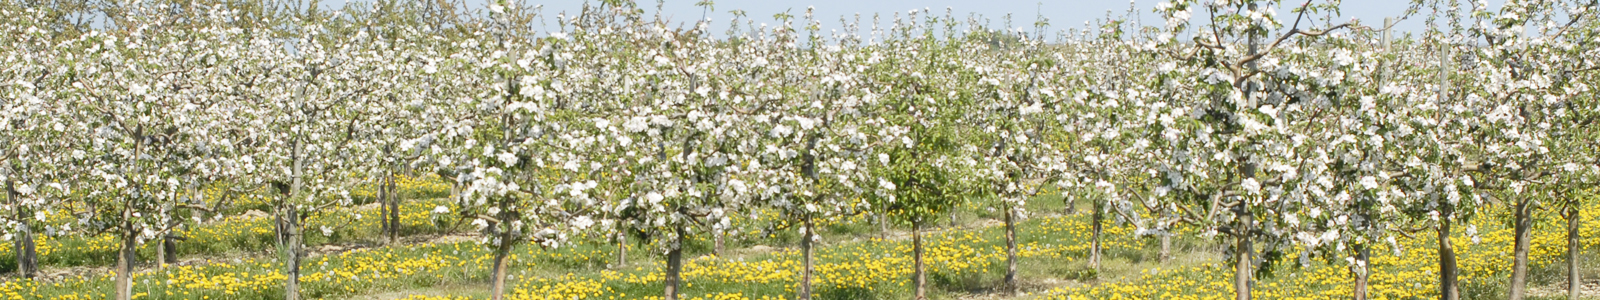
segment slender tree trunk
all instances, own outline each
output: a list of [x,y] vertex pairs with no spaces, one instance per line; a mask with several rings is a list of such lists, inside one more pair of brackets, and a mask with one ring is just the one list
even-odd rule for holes
[[303,250],[300,231],[297,225],[289,224],[290,233],[288,239],[289,259],[286,266],[287,274],[285,299],[290,300],[295,300],[300,299],[299,279],[300,273],[300,265]]
[[1367,245],[1358,245],[1356,251],[1356,255],[1355,264],[1350,267],[1350,270],[1354,276],[1354,281],[1352,294],[1355,300],[1364,300],[1368,299],[1368,292],[1370,268],[1369,264],[1370,260],[1370,252]]
[[798,289],[798,295],[797,299],[804,300],[811,300],[812,286],[813,258],[813,248],[812,239],[813,233],[811,216],[808,212],[803,218],[804,233],[801,238],[800,244],[803,252],[803,267],[800,285]]
[[719,256],[723,253],[724,249],[724,237],[725,233],[721,230],[713,230],[712,234],[714,240],[713,255]]
[[157,255],[156,265],[158,269],[164,269],[168,263],[175,263],[176,259],[176,247],[173,232],[177,225],[177,218],[173,217],[168,219],[163,226],[164,231],[160,237],[160,244],[158,248]]
[[[389,221],[388,220],[389,213],[388,196],[388,188],[387,184],[388,176],[386,173],[381,179],[380,177],[377,187],[377,199],[375,199],[375,203],[379,204],[380,212],[379,211],[380,219],[380,235],[387,237],[391,230]],[[388,242],[386,239],[384,242]]]
[[278,220],[281,224],[280,241],[284,243],[279,247],[286,257],[285,274],[287,278],[285,284],[285,300],[300,300],[299,279],[299,265],[303,250],[303,236],[299,227],[303,220],[299,215],[297,209],[291,202],[300,197],[303,186],[304,159],[300,156],[304,147],[297,137],[292,146],[291,159],[293,164],[292,177],[286,199],[279,206]]
[[1514,214],[1515,218],[1514,255],[1511,283],[1508,300],[1521,300],[1525,298],[1526,292],[1528,256],[1530,246],[1529,235],[1531,228],[1531,201],[1524,198],[1517,200]]
[[1008,205],[1004,213],[1006,245],[1007,247],[1007,271],[1004,279],[1006,292],[1010,294],[1016,294],[1019,289],[1019,285],[1017,281],[1017,274],[1018,264],[1017,260],[1018,253],[1015,228],[1014,210]]
[[[280,259],[286,262],[285,273],[293,273],[288,270],[289,261],[293,259],[293,248],[291,245],[296,241],[290,237],[290,219],[284,216],[289,213],[285,203],[280,203],[274,208],[273,219],[274,233],[275,241]],[[298,285],[297,278],[289,278],[285,284],[285,299],[298,299]],[[290,197],[285,193],[285,199]]]
[[682,261],[682,242],[684,239],[682,225],[678,225],[677,236],[674,240],[673,244],[667,254],[667,267],[664,282],[664,300],[678,300],[679,285],[681,281]]
[[[169,264],[175,264],[178,260],[176,245],[178,239],[177,228],[180,225],[178,217],[174,216],[166,221],[164,233],[161,235],[160,257],[158,261],[158,268],[164,268]],[[191,187],[184,190],[191,203],[204,207],[204,200],[200,197],[204,194],[200,192],[195,188]],[[198,216],[200,211],[192,209],[182,209],[194,216]]]
[[132,229],[132,224],[127,220],[122,226],[124,231],[121,235],[121,244],[117,258],[115,280],[115,299],[120,300],[128,300],[132,299],[132,281],[131,274],[133,261],[135,260],[136,238],[136,234]]
[[168,255],[168,250],[166,247],[167,241],[167,237],[164,233],[159,239],[160,240],[158,249],[157,250],[155,264],[158,269],[163,269],[167,262],[169,254]]
[[37,261],[37,254],[34,240],[29,223],[27,220],[29,212],[21,207],[16,190],[12,181],[7,181],[5,191],[8,198],[6,202],[17,207],[15,219],[19,221],[19,226],[14,243],[14,248],[16,251],[17,270],[21,277],[30,279],[35,278],[38,270]]
[[163,236],[162,251],[164,254],[163,261],[163,268],[165,264],[177,264],[179,256],[176,251],[177,251],[176,244],[177,236],[169,232]]
[[[1350,269],[1355,278],[1354,281],[1352,295],[1355,300],[1364,300],[1368,299],[1369,289],[1369,282],[1371,270],[1370,262],[1370,252],[1372,245],[1368,242],[1355,245],[1355,260]],[[1368,227],[1375,226],[1371,224],[1373,219],[1369,210],[1361,209],[1359,214],[1362,224]],[[1385,23],[1392,23],[1392,20],[1386,19]]]
[[1247,300],[1251,299],[1250,290],[1251,290],[1252,264],[1252,246],[1249,233],[1250,231],[1249,227],[1253,220],[1247,213],[1239,223],[1240,230],[1235,234],[1236,241],[1234,257],[1236,265],[1234,283],[1236,295],[1235,299],[1240,300]]
[[[1438,232],[1438,240],[1440,288],[1440,300],[1460,300],[1460,295],[1458,280],[1458,267],[1455,253],[1451,239],[1454,205],[1445,203],[1442,207]],[[1443,44],[1438,47],[1440,53],[1438,64],[1438,80],[1439,88],[1438,99],[1440,103],[1448,103],[1451,97],[1452,89],[1449,76],[1455,71],[1451,69],[1451,45]]]
[[1099,202],[1094,203],[1094,211],[1092,212],[1091,223],[1092,230],[1091,239],[1090,255],[1088,263],[1089,267],[1097,271],[1100,269],[1101,253],[1101,242],[1103,215],[1103,208]]
[[20,222],[15,244],[15,249],[17,249],[17,256],[18,272],[22,278],[32,279],[36,277],[38,269],[37,259],[36,244],[28,222]]
[[920,232],[921,226],[920,222],[912,222],[912,234],[914,262],[914,272],[915,300],[923,300],[927,299],[926,294],[926,281],[925,266],[923,258],[923,247]]
[[1171,233],[1165,233],[1160,236],[1160,240],[1161,246],[1159,254],[1159,262],[1168,262],[1171,258],[1170,250],[1171,242]]
[[[505,288],[505,283],[508,272],[508,259],[512,244],[509,230],[502,230],[499,234],[499,244],[496,248],[492,274],[492,300],[498,300],[505,299],[506,295]],[[497,227],[502,224],[496,224]]]
[[303,254],[303,247],[302,234],[299,225],[300,217],[292,207],[287,210],[285,218],[289,221],[285,225],[286,232],[285,232],[287,244],[285,248],[288,257],[285,268],[286,269],[285,300],[296,300],[300,299],[299,281],[300,271],[300,264]]
[[1457,267],[1456,256],[1451,239],[1451,216],[1453,212],[1452,207],[1446,205],[1441,217],[1440,223],[1437,234],[1438,239],[1439,268],[1441,300],[1459,300],[1460,296],[1457,277],[1458,272]]
[[[286,250],[282,248],[287,246],[287,228],[285,227],[286,223],[280,212],[274,212],[273,215],[275,230],[274,231],[275,242],[280,248],[280,256]],[[277,209],[282,209],[284,208],[278,207]]]
[[389,222],[387,236],[389,244],[395,244],[398,238],[398,233],[401,228],[400,217],[400,203],[402,200],[402,194],[398,190],[394,174],[390,172],[390,175],[386,178],[388,194],[388,215],[385,219]]
[[[1235,247],[1236,271],[1234,283],[1237,300],[1251,300],[1252,260],[1253,251],[1250,237],[1253,224],[1253,217],[1246,202],[1242,201],[1237,208],[1239,217],[1236,235],[1237,241]],[[1257,55],[1261,34],[1250,32],[1248,38],[1248,46],[1247,55]],[[1239,176],[1253,179],[1255,166],[1253,163],[1243,163]],[[1244,90],[1246,95],[1254,94],[1256,87],[1256,82],[1248,82]],[[1257,10],[1257,3],[1253,0],[1248,0],[1248,8],[1252,11]],[[1253,72],[1257,70],[1257,62],[1249,62],[1248,69]],[[1252,107],[1248,109],[1256,109]]]
[[[115,273],[114,292],[116,300],[131,300],[132,294],[132,265],[136,258],[137,233],[133,229],[133,210],[129,207],[124,207],[121,212],[120,237],[122,241],[117,258]],[[144,143],[135,143],[134,156],[137,157],[141,154]],[[141,139],[143,127],[139,126],[134,130],[133,137]],[[138,163],[134,163],[134,171],[124,176],[130,176],[137,173]],[[122,199],[127,202],[132,199]]]
[[616,239],[618,247],[617,250],[616,267],[620,269],[627,264],[627,250],[628,246],[626,242],[626,232],[618,231]]
[[1567,255],[1568,291],[1568,300],[1578,300],[1581,287],[1581,274],[1578,267],[1581,249],[1579,241],[1580,227],[1580,212],[1578,200],[1573,198],[1567,208],[1567,237],[1568,251]]
[[[1451,238],[1454,206],[1445,202],[1441,205],[1440,222],[1437,232],[1439,264],[1440,300],[1460,300],[1460,295],[1458,281],[1458,269],[1456,257]],[[1452,90],[1449,76],[1454,71],[1449,68],[1451,46],[1447,44],[1440,44],[1439,53],[1437,78],[1440,92],[1437,96],[1439,102],[1444,103],[1449,101]]]

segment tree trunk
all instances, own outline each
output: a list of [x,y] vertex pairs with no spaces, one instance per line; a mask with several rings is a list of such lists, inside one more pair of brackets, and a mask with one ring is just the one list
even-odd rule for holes
[[[1360,243],[1354,246],[1355,256],[1354,264],[1349,268],[1354,276],[1354,281],[1352,294],[1354,300],[1364,300],[1368,299],[1369,289],[1369,282],[1371,270],[1370,262],[1370,251],[1372,246],[1370,241],[1365,243]],[[1369,210],[1362,208],[1358,215],[1363,226],[1369,228],[1376,227],[1371,223],[1373,219]],[[1386,19],[1385,23],[1392,23],[1392,20]]]
[[1567,208],[1567,237],[1568,251],[1567,255],[1568,291],[1568,300],[1578,300],[1581,287],[1581,275],[1578,267],[1581,248],[1579,241],[1580,219],[1580,212],[1578,200],[1573,198]]
[[1016,278],[1018,265],[1017,260],[1018,253],[1015,230],[1014,209],[1005,206],[1006,210],[1004,213],[1006,245],[1007,249],[1007,270],[1004,279],[1005,291],[1010,294],[1016,294],[1020,288]]
[[1101,253],[1101,239],[1103,216],[1103,208],[1099,202],[1095,202],[1092,214],[1091,221],[1092,232],[1091,237],[1091,244],[1088,264],[1089,268],[1099,271],[1100,267]]
[[1161,246],[1159,254],[1159,262],[1168,262],[1171,258],[1170,249],[1171,241],[1170,239],[1171,235],[1170,233],[1165,233],[1160,236],[1160,240]]
[[380,221],[380,235],[386,237],[391,230],[388,220],[389,212],[387,185],[387,173],[380,178],[376,188],[376,199],[374,199],[375,203],[379,204],[380,211],[378,220]]
[[[274,228],[274,243],[281,248],[282,247],[287,245],[286,241],[287,241],[285,234],[286,230],[284,227],[285,223],[280,212],[275,210],[272,215]],[[278,210],[283,209],[280,207],[275,207],[272,209]],[[279,249],[281,256],[283,249]]]
[[158,247],[157,268],[165,268],[167,264],[171,264],[177,262],[176,247],[173,231],[177,225],[177,218],[169,218],[164,227],[165,231],[160,237],[160,247]]
[[176,244],[177,236],[171,233],[164,235],[162,250],[165,254],[163,262],[165,264],[176,264],[179,260],[179,255],[175,252],[177,251]]
[[619,228],[616,239],[618,247],[617,250],[617,255],[616,268],[620,269],[627,264],[626,253],[627,253],[626,232],[624,232]]
[[1441,300],[1460,300],[1457,276],[1458,271],[1457,268],[1456,256],[1451,239],[1451,226],[1453,209],[1447,205],[1442,213],[1440,223],[1437,234],[1438,236],[1439,268]]
[[286,244],[284,248],[287,256],[285,268],[286,271],[285,294],[285,300],[296,300],[300,299],[299,281],[300,269],[300,264],[303,253],[303,244],[301,231],[299,227],[300,219],[295,209],[291,207],[287,209],[285,219],[288,221],[284,224],[286,240]]
[[291,182],[285,198],[278,208],[279,212],[274,214],[278,219],[280,249],[285,257],[285,274],[287,278],[285,284],[285,300],[300,300],[299,281],[299,263],[301,258],[303,245],[302,236],[299,227],[302,221],[292,201],[300,196],[303,186],[304,160],[300,155],[304,147],[297,137],[292,146],[291,159],[293,166],[291,173]]
[[1370,253],[1368,245],[1358,245],[1356,251],[1356,255],[1355,264],[1349,268],[1354,276],[1354,281],[1352,294],[1355,300],[1364,300],[1368,299],[1368,292],[1370,268]]
[[[136,234],[132,229],[131,223],[126,223],[122,226],[124,231],[121,235],[121,244],[117,258],[115,274],[115,299],[120,300],[130,300],[132,296],[132,280],[131,275],[133,262],[135,259],[136,239]],[[130,222],[126,220],[123,222]]]
[[926,294],[926,281],[925,266],[923,258],[923,249],[920,231],[921,226],[920,222],[912,222],[912,234],[914,262],[914,272],[915,300],[923,300],[927,299]]
[[21,277],[30,279],[35,278],[38,269],[37,262],[37,254],[34,239],[27,218],[29,218],[27,210],[21,208],[16,190],[12,181],[7,181],[5,191],[8,198],[6,202],[17,207],[15,219],[19,221],[19,226],[16,238],[14,242],[14,248],[16,251],[17,270]]
[[389,215],[384,218],[389,222],[387,236],[389,245],[395,244],[398,238],[398,233],[400,229],[400,202],[402,199],[401,194],[398,190],[394,179],[395,177],[392,172],[386,179],[386,187],[388,191],[388,202],[389,208],[387,211]]
[[[1438,240],[1440,288],[1440,300],[1460,300],[1460,295],[1457,275],[1458,269],[1455,253],[1451,239],[1451,227],[1453,220],[1454,205],[1446,203],[1442,207],[1438,232]],[[1440,103],[1448,103],[1452,90],[1449,76],[1454,72],[1449,67],[1451,45],[1442,45],[1438,48],[1440,52],[1438,63],[1439,69],[1437,73],[1439,86],[1438,99]]]
[[36,277],[38,269],[37,259],[36,244],[28,222],[19,222],[19,228],[15,242],[15,246],[17,257],[17,271],[22,278],[32,279]]
[[161,269],[165,267],[168,259],[168,250],[166,247],[167,241],[167,237],[164,233],[159,239],[160,241],[158,245],[157,250],[155,262],[157,269]]
[[[509,253],[512,247],[510,232],[509,230],[502,230],[499,239],[499,244],[496,248],[492,274],[492,300],[499,300],[505,299],[506,295],[505,290],[505,283],[508,270],[508,261]],[[496,224],[496,226],[501,226],[501,224]]]
[[1531,228],[1531,201],[1526,198],[1517,200],[1514,214],[1515,218],[1514,254],[1512,275],[1508,300],[1523,300],[1526,294],[1528,255],[1530,246],[1529,235]]
[[719,256],[723,253],[724,249],[724,237],[725,233],[720,229],[718,230],[713,230],[712,234],[714,239],[713,256]]
[[[137,233],[133,229],[133,210],[129,207],[124,207],[121,212],[120,237],[122,241],[117,258],[115,273],[114,292],[116,300],[132,300],[132,265],[136,257]],[[134,157],[138,157],[142,152],[143,143],[135,143]],[[141,126],[135,129],[133,136],[141,139],[143,127]],[[124,176],[133,176],[130,174],[137,174],[137,170]],[[132,164],[137,169],[138,163]],[[126,202],[132,199],[121,199]]]
[[1251,299],[1250,291],[1251,287],[1252,267],[1252,247],[1249,232],[1249,226],[1253,221],[1247,213],[1240,222],[1239,231],[1235,233],[1236,243],[1234,257],[1236,265],[1234,283],[1236,295],[1235,299],[1240,300],[1247,300]]
[[667,254],[667,267],[664,282],[664,300],[677,300],[681,278],[682,262],[682,242],[684,239],[682,225],[678,225],[677,236],[673,242],[673,244]]
[[797,300],[807,300],[811,299],[812,287],[813,255],[813,248],[812,239],[813,233],[811,217],[808,212],[803,218],[804,233],[801,238],[800,244],[803,252],[803,266]]
[[[1253,224],[1253,217],[1246,202],[1242,200],[1237,208],[1239,217],[1236,235],[1235,255],[1236,263],[1235,278],[1234,283],[1237,300],[1249,300],[1251,296],[1252,259],[1251,228]],[[1261,34],[1254,32],[1249,32],[1247,55],[1257,55]],[[1255,167],[1254,163],[1243,163],[1240,172],[1241,177],[1253,178]],[[1246,95],[1254,94],[1256,87],[1256,82],[1249,82],[1244,90]],[[1256,11],[1257,3],[1253,0],[1248,0],[1248,7],[1250,11]],[[1257,63],[1253,61],[1247,64],[1250,71],[1257,71]],[[1248,109],[1256,109],[1252,107]]]

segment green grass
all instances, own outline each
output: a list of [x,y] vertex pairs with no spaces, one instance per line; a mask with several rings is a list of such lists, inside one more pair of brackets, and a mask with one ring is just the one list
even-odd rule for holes
[[[1038,197],[1026,206],[1036,216],[1019,223],[1019,244],[1051,244],[1052,250],[1019,259],[1019,275],[1023,290],[1036,293],[1056,289],[1139,282],[1149,270],[1177,272],[1220,261],[1221,248],[1214,240],[1183,234],[1172,237],[1172,261],[1158,261],[1159,240],[1153,237],[1133,238],[1127,229],[1108,222],[1103,261],[1098,271],[1085,264],[1087,232],[1045,228],[1047,224],[1085,224],[1088,218],[1087,203],[1078,203],[1078,214],[1054,217],[1066,208],[1059,197]],[[308,297],[373,299],[414,294],[466,296],[485,299],[490,266],[488,249],[473,242],[447,244],[426,244],[376,248],[307,260],[302,276],[360,277],[309,281],[302,287]],[[665,257],[653,246],[632,244],[628,265],[613,269],[616,244],[602,242],[578,242],[555,249],[519,247],[511,268],[513,293],[541,296],[540,288],[570,288],[591,279],[606,296],[659,296],[662,286],[659,280],[622,280],[618,278],[659,274]],[[136,281],[136,290],[152,292],[152,299],[187,299],[202,296],[230,299],[274,299],[282,296],[281,281],[268,280],[280,274],[281,267],[265,249],[270,249],[271,236],[243,235],[239,239],[183,249],[185,254],[242,253],[243,260],[198,267],[196,271],[179,274],[168,271],[145,274],[150,281]],[[969,204],[957,218],[964,225],[952,228],[932,228],[927,238],[929,247],[971,247],[975,252],[930,259],[929,283],[934,300],[998,293],[1005,270],[1003,256],[994,256],[1004,244],[1003,228],[977,226],[998,215],[980,206]],[[908,256],[902,227],[894,227],[898,237],[888,241],[876,240],[882,228],[865,217],[854,222],[832,223],[822,228],[823,242],[817,250],[819,268]],[[739,269],[742,263],[797,261],[795,234],[788,229],[766,237],[730,236],[722,257],[691,263],[690,270]],[[686,278],[685,296],[736,292],[748,297],[770,296],[792,298],[794,277],[754,282],[704,275]],[[897,274],[867,285],[828,285],[818,273],[817,299],[907,299],[912,293],[908,274]],[[83,280],[0,285],[0,298],[7,289],[38,290],[33,298],[57,298],[72,295],[92,295],[110,292],[109,277],[94,277]],[[1505,293],[1505,278],[1493,277],[1463,285],[1464,299],[1501,299]],[[1532,270],[1532,286],[1558,285],[1566,278],[1560,262],[1544,262]],[[357,225],[316,242],[372,240],[376,233],[376,222]],[[686,244],[686,260],[711,254],[712,240],[704,233],[695,235]],[[182,286],[183,281],[214,280],[220,278],[257,278],[263,281],[231,284],[233,288]],[[1285,264],[1276,267],[1275,275],[1285,279],[1305,270]],[[65,255],[80,260],[54,263],[96,264],[93,253]],[[747,250],[756,244],[787,248],[791,251],[757,252]],[[793,273],[795,264],[763,271]],[[411,228],[409,234],[437,233],[437,229]],[[1593,276],[1597,261],[1585,261],[1585,269]],[[69,250],[75,241],[64,239],[57,245]],[[1187,273],[1187,278],[1214,280],[1218,278]],[[396,268],[408,268],[421,273],[401,274]],[[970,263],[968,267],[953,267],[952,263]],[[1260,279],[1269,283],[1280,279],[1271,277]],[[874,273],[860,276],[880,276],[891,273]],[[390,271],[394,276],[373,276]]]
[[[270,218],[234,218],[188,226],[178,233],[186,239],[175,242],[176,252],[181,257],[231,257],[257,255],[273,255],[276,243]],[[40,267],[103,267],[115,264],[119,243],[112,235],[89,236],[67,235],[56,237],[38,237],[37,248]],[[354,243],[375,246],[381,240],[378,211],[372,210],[341,209],[314,216],[308,221],[304,232],[307,246]],[[442,199],[409,201],[403,209],[411,213],[402,214],[399,234],[403,236],[446,233],[447,229],[438,227],[426,212],[434,206],[446,204]],[[16,268],[16,257],[13,243],[2,243],[0,247],[0,272],[14,272]],[[155,260],[160,244],[155,242],[141,243],[136,252],[140,260]],[[321,226],[334,228],[331,235],[322,235]],[[355,214],[361,214],[362,218],[356,221]]]

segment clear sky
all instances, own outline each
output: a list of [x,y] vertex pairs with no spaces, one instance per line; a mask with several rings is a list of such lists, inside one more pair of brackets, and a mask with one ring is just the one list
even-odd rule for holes
[[[1047,18],[1052,32],[1067,28],[1082,28],[1085,22],[1104,18],[1108,10],[1119,18],[1129,9],[1130,1],[1064,0],[802,0],[714,0],[716,11],[704,15],[702,9],[693,5],[700,0],[666,0],[661,13],[674,22],[691,22],[704,16],[711,17],[717,33],[725,29],[731,16],[728,11],[737,9],[742,10],[759,23],[775,24],[771,15],[788,10],[798,18],[803,14],[807,6],[815,7],[816,18],[822,22],[824,30],[840,28],[838,20],[842,16],[851,20],[856,13],[862,14],[863,28],[869,28],[872,13],[882,14],[885,23],[891,22],[893,13],[925,8],[942,17],[946,7],[953,8],[955,16],[963,20],[970,13],[977,13],[989,19],[992,27],[998,28],[1004,25],[1002,19],[1008,12],[1013,18],[1012,27],[1032,27],[1035,17],[1040,15]],[[1409,4],[1409,0],[1344,0],[1342,6],[1341,20],[1360,19],[1363,24],[1374,27],[1381,26],[1383,18],[1402,15]],[[558,12],[577,13],[581,8],[585,0],[523,0],[532,5],[542,5],[546,15],[553,16]],[[1145,24],[1155,25],[1161,18],[1151,11],[1159,0],[1138,0],[1133,3]],[[1396,25],[1396,30],[1416,32],[1425,28],[1425,16],[1415,16]],[[1289,15],[1290,6],[1297,6],[1302,0],[1285,0],[1289,3],[1277,10],[1285,23],[1292,22]],[[656,0],[639,0],[638,3],[650,13],[655,12]],[[464,0],[476,8],[482,8],[488,0]],[[1489,6],[1498,9],[1505,0],[1489,0]],[[1194,18],[1198,22],[1204,16],[1197,12]],[[1328,0],[1314,0],[1321,4]]]

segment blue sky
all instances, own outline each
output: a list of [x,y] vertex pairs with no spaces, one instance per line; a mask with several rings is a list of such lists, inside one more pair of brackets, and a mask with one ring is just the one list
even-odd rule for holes
[[[839,17],[853,18],[854,14],[861,13],[863,22],[869,22],[873,12],[883,15],[884,23],[890,22],[892,13],[927,8],[942,17],[946,7],[952,8],[959,19],[971,13],[976,13],[988,18],[996,29],[1003,25],[1002,18],[1009,12],[1013,17],[1012,27],[1031,27],[1036,15],[1047,17],[1053,31],[1068,28],[1083,28],[1084,22],[1104,18],[1108,9],[1119,18],[1130,7],[1128,1],[1056,0],[918,0],[714,0],[716,11],[705,15],[713,19],[715,32],[725,30],[731,16],[728,11],[736,9],[745,11],[759,23],[777,24],[770,18],[773,14],[789,10],[797,17],[802,15],[807,6],[813,6],[818,20],[822,21],[824,30],[839,28]],[[1356,18],[1369,26],[1380,26],[1384,17],[1400,16],[1410,3],[1406,0],[1344,0],[1342,4],[1342,20]],[[699,0],[666,0],[661,13],[675,22],[690,22],[703,16],[703,10],[693,5]],[[585,1],[581,0],[525,0],[529,4],[542,5],[546,14],[552,16],[559,12],[577,13]],[[1150,11],[1160,0],[1138,0],[1134,3],[1145,24],[1158,24],[1160,17]],[[1396,30],[1419,32],[1427,26],[1422,15],[1397,23]],[[656,0],[640,0],[637,2],[650,13],[655,12]],[[1279,15],[1289,19],[1289,6],[1299,5],[1300,1],[1286,0],[1291,3],[1278,9]],[[481,9],[488,0],[466,0],[472,6]],[[1489,0],[1489,5],[1497,9],[1505,0]],[[1201,19],[1202,15],[1196,13],[1195,20]],[[1320,3],[1328,0],[1315,0]]]

